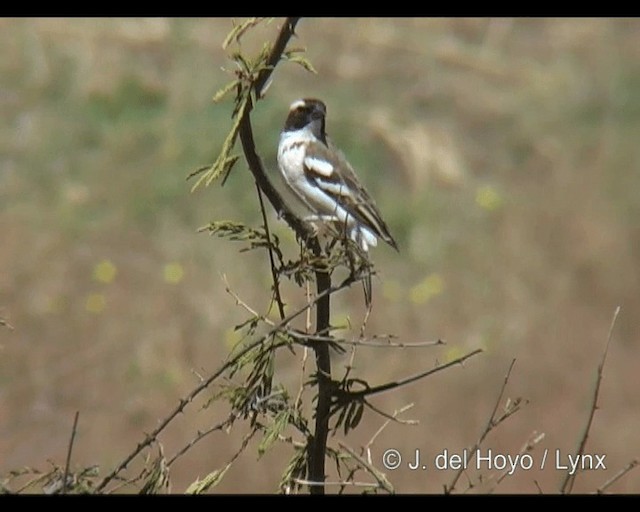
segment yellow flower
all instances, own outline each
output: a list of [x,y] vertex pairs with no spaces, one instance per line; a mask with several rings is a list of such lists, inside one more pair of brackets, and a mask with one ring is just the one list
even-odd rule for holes
[[419,283],[411,288],[409,293],[411,302],[418,304],[421,304],[426,302],[433,297],[442,293],[444,289],[444,279],[438,273],[432,273],[426,277]]
[[99,262],[99,263],[94,266],[93,273],[93,277],[96,281],[107,284],[113,281],[117,273],[117,268],[110,260],[106,259]]
[[172,262],[165,265],[163,271],[163,277],[166,282],[172,284],[176,284],[182,281],[184,274],[184,269],[181,264],[176,262]]
[[502,197],[495,188],[489,185],[480,186],[476,191],[476,195],[475,199],[477,204],[482,208],[489,211],[494,211],[500,208],[504,202]]

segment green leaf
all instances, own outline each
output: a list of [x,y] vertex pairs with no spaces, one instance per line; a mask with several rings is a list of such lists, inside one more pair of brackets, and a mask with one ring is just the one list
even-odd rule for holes
[[163,491],[167,491],[170,485],[169,472],[169,467],[164,456],[162,445],[159,445],[159,451],[158,455],[152,464],[151,469],[145,468],[144,473],[149,474],[143,486],[140,491],[140,494],[157,494]]
[[253,63],[245,58],[240,52],[234,52],[230,57],[235,61],[239,68],[243,70],[247,75],[251,75],[253,68]]
[[186,489],[185,494],[201,494],[207,491],[210,487],[215,486],[220,482],[231,465],[229,462],[223,469],[214,471],[205,476],[202,480],[198,479],[194,482],[190,484],[188,488]]
[[215,103],[218,103],[230,92],[237,87],[240,81],[236,79],[230,82],[221,89],[216,92],[211,100]]
[[239,133],[241,121],[245,114],[249,97],[245,91],[240,91],[240,95],[236,100],[233,116],[234,121],[232,127],[224,141],[219,155],[216,160],[199,178],[192,188],[192,192],[204,183],[205,186],[209,186],[216,178],[223,177],[223,183],[227,178],[234,165],[240,157],[239,155],[232,155],[230,154],[234,147]]
[[299,489],[302,485],[295,483],[295,479],[304,477],[307,465],[307,451],[304,449],[296,448],[296,452],[285,469],[282,476],[279,486],[282,491],[287,491],[290,486],[294,489]]
[[258,24],[264,20],[264,18],[260,18],[252,17],[240,24],[233,27],[226,37],[222,44],[222,48],[225,49],[235,40],[236,43],[239,43],[241,38],[247,30]]
[[258,453],[260,457],[269,449],[286,427],[288,425],[291,414],[289,410],[283,410],[276,415],[272,425],[268,427],[263,438],[258,447]]
[[286,57],[286,59],[291,62],[296,63],[300,65],[305,69],[313,74],[317,74],[316,70],[311,63],[307,58],[301,55],[291,55]]

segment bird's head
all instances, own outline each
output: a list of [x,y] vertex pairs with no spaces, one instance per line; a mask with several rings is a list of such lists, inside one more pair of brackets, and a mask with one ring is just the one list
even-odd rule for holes
[[291,105],[289,111],[284,127],[284,131],[294,131],[307,128],[320,140],[326,144],[325,126],[326,108],[325,104],[321,100],[310,98],[295,100]]

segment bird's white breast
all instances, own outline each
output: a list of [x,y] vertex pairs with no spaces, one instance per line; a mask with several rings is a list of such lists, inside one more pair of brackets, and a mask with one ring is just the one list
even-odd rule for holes
[[306,144],[313,140],[313,136],[305,130],[301,130],[293,132],[283,132],[280,137],[277,159],[280,169],[286,181],[293,182],[304,179],[304,161],[306,153]]

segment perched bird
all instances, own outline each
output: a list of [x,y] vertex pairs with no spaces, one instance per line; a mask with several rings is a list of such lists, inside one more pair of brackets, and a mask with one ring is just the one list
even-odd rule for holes
[[277,158],[279,168],[288,187],[302,202],[310,213],[305,220],[314,224],[331,225],[339,230],[339,235],[345,235],[352,240],[366,253],[370,246],[376,246],[378,236],[398,251],[398,248],[375,203],[358,179],[352,167],[343,154],[327,137],[325,130],[326,105],[318,99],[300,99],[292,103],[279,141]]

